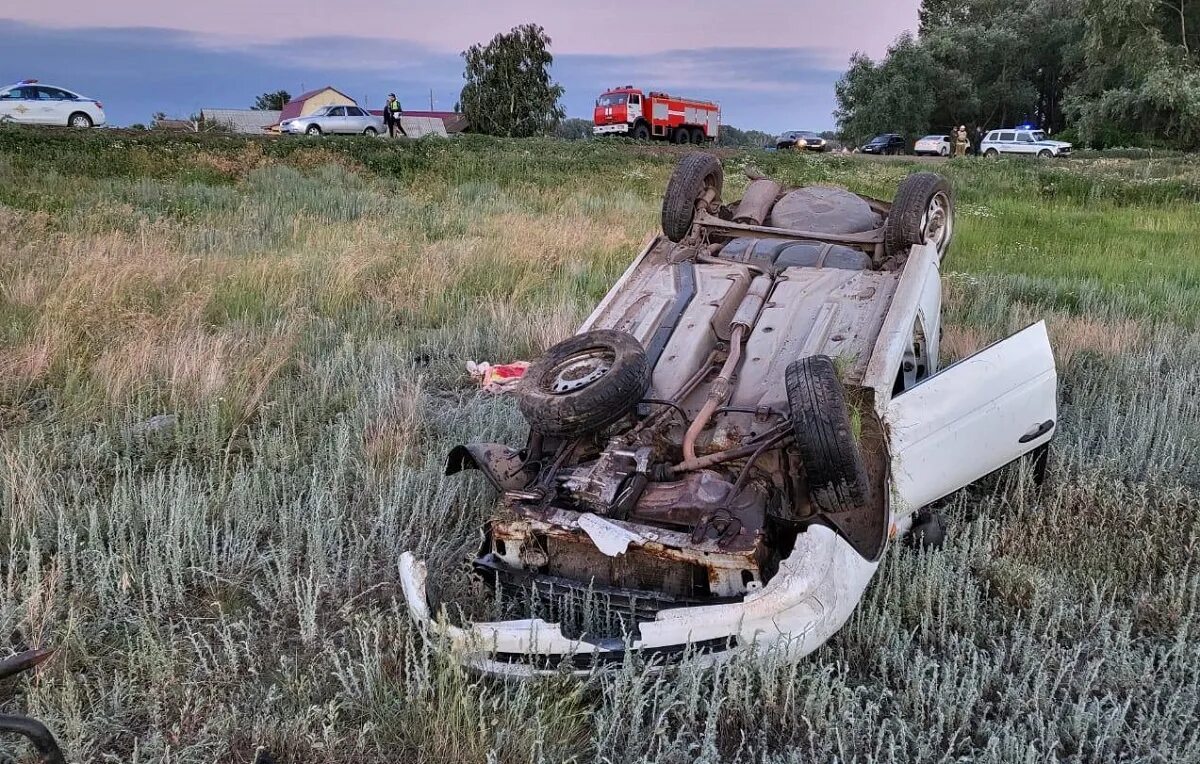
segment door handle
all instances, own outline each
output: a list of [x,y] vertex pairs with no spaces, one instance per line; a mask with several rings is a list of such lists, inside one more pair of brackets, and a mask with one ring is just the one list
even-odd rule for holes
[[1036,424],[1032,427],[1018,440],[1022,444],[1030,442],[1039,438],[1054,428],[1055,424],[1054,420],[1047,420],[1039,424]]

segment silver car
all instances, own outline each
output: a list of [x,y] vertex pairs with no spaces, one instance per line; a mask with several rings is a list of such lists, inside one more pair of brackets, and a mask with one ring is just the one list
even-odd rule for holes
[[359,134],[374,136],[384,131],[382,117],[376,117],[358,106],[334,105],[323,107],[308,115],[283,121],[279,126],[282,132],[291,134],[317,136],[325,134]]

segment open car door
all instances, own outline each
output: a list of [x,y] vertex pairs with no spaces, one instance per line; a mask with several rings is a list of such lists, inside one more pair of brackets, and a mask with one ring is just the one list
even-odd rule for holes
[[952,365],[889,401],[886,419],[890,428],[895,516],[914,511],[961,488],[1048,442],[1055,430],[1057,414],[1055,362],[1044,322],[1039,322]]

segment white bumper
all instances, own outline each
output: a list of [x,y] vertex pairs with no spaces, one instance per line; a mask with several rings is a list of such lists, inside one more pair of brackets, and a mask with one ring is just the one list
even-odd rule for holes
[[[839,629],[850,616],[879,564],[865,560],[829,528],[815,526],[798,537],[792,554],[780,564],[779,572],[759,591],[748,594],[742,602],[661,610],[653,621],[639,623],[640,638],[629,646],[633,651],[674,653],[688,646],[721,644],[720,650],[707,656],[714,660],[735,647],[753,646],[761,649],[778,642],[788,654],[799,659],[815,650]],[[555,666],[559,657],[621,657],[626,647],[565,637],[559,626],[539,619],[476,623],[463,629],[433,619],[426,596],[426,566],[407,551],[400,558],[400,576],[411,615],[425,636],[451,648],[465,663],[491,673],[526,676],[558,672]],[[588,673],[586,667],[572,673]]]
[[597,135],[616,134],[627,134],[630,130],[630,125],[626,123],[619,123],[607,125],[597,125],[593,127],[593,134]]

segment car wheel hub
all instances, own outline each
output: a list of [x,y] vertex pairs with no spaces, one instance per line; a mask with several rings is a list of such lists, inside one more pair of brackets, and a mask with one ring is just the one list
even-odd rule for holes
[[952,222],[949,210],[950,206],[948,198],[945,193],[939,192],[931,198],[921,222],[921,229],[924,243],[935,247],[939,253],[943,252],[950,238]]
[[612,354],[604,351],[592,351],[569,358],[551,370],[549,391],[555,394],[571,393],[590,385],[607,374],[613,366],[614,358]]

